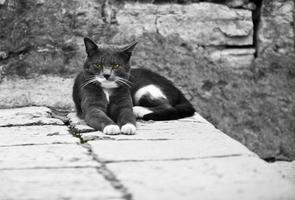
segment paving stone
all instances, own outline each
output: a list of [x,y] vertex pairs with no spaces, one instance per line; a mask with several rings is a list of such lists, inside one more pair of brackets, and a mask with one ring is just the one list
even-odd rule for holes
[[214,134],[203,135],[201,133],[200,136],[193,139],[181,140],[97,140],[88,142],[91,146],[94,153],[101,159],[105,161],[119,161],[142,160],[158,160],[181,159],[187,159],[207,157],[215,157],[235,155],[257,156],[252,152],[250,151],[244,146],[230,138],[221,134],[212,135]]
[[87,125],[85,121],[79,118],[76,114],[77,113],[69,113],[67,116],[67,117],[69,120],[70,128],[76,133],[81,133],[95,131],[94,129]]
[[278,161],[276,162],[268,164],[274,169],[278,171],[282,176],[284,178],[290,181],[292,181],[295,185],[295,161],[290,162],[284,161]]
[[81,169],[59,169],[17,170],[0,170],[0,199],[7,200],[46,200],[50,199],[52,200],[56,199],[73,200],[93,200],[116,199],[122,199],[120,194],[117,190],[113,189],[109,182],[104,179],[94,168],[85,168]]
[[282,179],[280,175],[268,166],[268,164],[256,157],[251,157],[242,156],[238,157],[215,158],[179,161],[165,161],[133,162],[115,163],[107,164],[107,167],[116,174],[118,179],[124,184],[133,195],[134,199],[147,200],[161,199],[168,200],[174,199],[197,200],[195,199],[212,200],[259,200],[263,199],[274,200],[290,200],[295,198],[295,186],[291,184],[287,181]]
[[87,150],[81,146],[74,144],[64,144],[60,145],[40,145],[18,146],[0,147],[0,169],[12,169],[35,168],[44,168],[67,167],[71,167],[94,166],[98,166],[97,162],[93,161],[91,156],[89,156]]
[[0,147],[3,146],[18,145],[41,144],[51,144],[72,143],[79,143],[79,139],[72,136],[69,132],[69,128],[65,126],[45,125],[41,126],[28,126],[6,127],[0,127]]
[[[200,137],[206,137],[215,138],[216,134],[220,135],[221,134],[219,130],[215,129],[212,130],[212,126],[207,124],[200,124],[196,127],[186,127],[180,134],[178,129],[174,128],[171,129],[167,128],[167,124],[160,122],[154,123],[156,124],[150,123],[143,123],[139,122],[137,125],[137,133],[134,135],[106,135],[99,131],[90,132],[84,133],[80,133],[80,137],[85,141],[96,140],[153,140],[183,140],[200,139]],[[223,137],[228,137],[224,135]],[[160,126],[163,125],[163,127]]]
[[9,126],[30,125],[46,125],[50,124],[57,125],[64,125],[64,124],[61,120],[57,119],[51,117],[51,111],[49,108],[43,107],[36,107],[31,107],[18,108],[10,109],[0,109],[0,127],[5,126]]
[[[212,128],[217,131],[212,124],[205,119],[197,113],[192,117],[185,118],[177,120],[156,122],[152,121],[137,121],[137,134],[133,135],[115,135],[117,136],[106,135],[99,131],[96,131],[92,128],[88,126],[84,120],[79,119],[75,113],[71,113],[67,115],[69,120],[72,131],[81,137],[84,141],[95,140],[108,140],[106,139],[115,140],[152,140],[175,139],[190,139],[196,135],[194,134],[190,134],[191,131],[201,133],[207,133],[209,129],[212,133]],[[191,129],[187,132],[183,131],[182,134],[176,134],[179,127]],[[198,124],[198,126],[194,125]]]

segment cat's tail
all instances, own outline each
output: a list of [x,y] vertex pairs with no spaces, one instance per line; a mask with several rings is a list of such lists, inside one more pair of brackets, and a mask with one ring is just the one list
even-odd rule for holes
[[180,101],[178,104],[164,108],[159,108],[153,109],[153,112],[145,115],[143,116],[143,120],[152,120],[157,121],[172,120],[176,120],[182,118],[193,116],[195,112],[195,110],[192,104],[181,94]]

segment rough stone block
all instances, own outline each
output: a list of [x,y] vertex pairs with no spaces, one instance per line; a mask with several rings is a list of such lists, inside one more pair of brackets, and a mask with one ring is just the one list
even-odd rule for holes
[[273,163],[268,164],[272,167],[272,168],[278,171],[282,176],[284,178],[291,181],[295,184],[295,161],[290,162],[284,161],[277,161]]
[[[294,199],[295,195],[294,186],[287,181],[282,179],[280,175],[263,161],[256,157],[251,157],[242,156],[236,157],[215,158],[180,161],[136,162],[115,163],[107,164],[108,168],[112,170],[133,195],[135,199],[147,200],[160,199],[177,199],[194,200],[198,199],[211,200],[250,200],[259,200],[263,199],[280,200],[289,200]],[[118,147],[118,152],[121,150]]]
[[254,61],[254,57],[255,49],[251,48],[246,48],[248,49],[231,49],[217,50],[210,53],[209,58],[212,61],[216,64],[223,67],[228,67],[232,69],[242,69],[240,68],[248,69]]
[[181,159],[189,159],[203,157],[216,157],[232,155],[241,155],[256,156],[244,146],[222,133],[211,125],[203,123],[184,121],[164,121],[162,122],[158,122],[138,123],[138,130],[136,135],[130,136],[107,136],[114,140],[103,140],[91,141],[89,142],[94,152],[100,158],[106,161],[146,160],[158,160]]
[[251,12],[247,10],[231,9],[229,7],[222,5],[208,3],[188,4],[190,5],[168,4],[159,5],[149,4],[136,4],[126,3],[123,9],[119,10],[117,14],[117,19],[119,26],[119,33],[116,35],[117,39],[123,39],[142,36],[141,35],[146,32],[156,32],[165,37],[176,34],[185,41],[201,45],[209,46],[230,45],[251,45],[253,42],[253,25],[251,16]]
[[69,132],[69,128],[65,126],[44,125],[42,126],[29,126],[7,127],[0,127],[0,147],[2,146],[21,145],[44,144],[60,144],[79,143],[79,139],[72,136]]
[[64,124],[61,120],[57,119],[51,117],[51,111],[49,108],[43,107],[23,107],[25,108],[4,109],[0,109],[0,127],[6,126],[10,126],[31,125],[50,125],[48,124],[57,125],[64,125]]
[[263,1],[261,10],[261,14],[257,37],[258,41],[258,56],[261,57],[268,53],[278,55],[278,56],[283,55],[293,54],[295,50],[295,39],[294,16],[293,18],[294,13],[295,5],[293,0],[271,0],[267,1]]
[[52,107],[65,108],[73,108],[73,103],[71,95],[73,83],[73,78],[65,78],[54,76],[46,76],[39,76],[33,79],[9,79],[5,79],[1,82],[0,87],[0,108],[9,108],[26,106],[31,105],[44,105]]
[[106,180],[93,168],[84,168],[80,169],[77,168],[73,169],[44,169],[32,170],[28,169],[24,170],[0,170],[0,199],[19,200],[40,200],[57,199],[86,200],[111,199],[116,200],[123,199],[121,194],[111,186],[111,184]]
[[50,168],[71,167],[98,166],[98,163],[92,160],[92,157],[88,153],[86,149],[81,146],[74,144],[62,144],[60,145],[40,145],[18,146],[0,147],[0,169],[12,169],[35,168]]

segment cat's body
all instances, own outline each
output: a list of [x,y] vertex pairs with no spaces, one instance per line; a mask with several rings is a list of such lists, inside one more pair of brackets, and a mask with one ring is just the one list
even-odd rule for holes
[[86,38],[85,43],[86,49],[88,56],[84,66],[83,72],[79,73],[75,80],[73,91],[73,96],[78,116],[84,119],[90,126],[107,134],[135,134],[136,117],[145,120],[169,120],[192,116],[195,111],[192,105],[188,102],[184,96],[170,81],[156,73],[145,69],[139,68],[131,69],[129,62],[130,57],[135,44],[129,45],[123,48],[116,48],[106,49],[98,48],[91,40]]

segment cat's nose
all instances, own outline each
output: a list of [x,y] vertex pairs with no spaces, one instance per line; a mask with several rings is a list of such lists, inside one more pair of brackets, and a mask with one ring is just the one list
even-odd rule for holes
[[108,74],[107,74],[102,75],[106,78],[104,79],[107,79],[111,76]]

